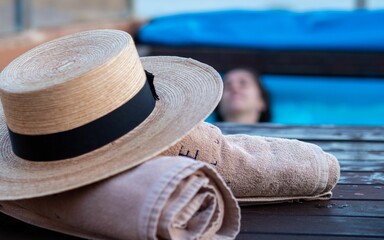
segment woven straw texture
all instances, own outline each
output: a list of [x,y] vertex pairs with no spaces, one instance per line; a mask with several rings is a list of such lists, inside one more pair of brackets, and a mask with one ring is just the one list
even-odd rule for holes
[[[176,57],[151,57],[139,58],[131,37],[126,33],[115,30],[96,30],[81,33],[62,38],[38,47],[32,50],[14,61],[2,72],[0,85],[2,102],[5,110],[0,112],[0,200],[24,199],[56,193],[80,187],[106,178],[131,168],[155,156],[175,143],[185,135],[212,112],[220,99],[222,91],[221,77],[214,69],[207,65],[194,60]],[[80,126],[96,119],[115,109],[134,96],[146,81],[143,68],[155,75],[155,87],[160,98],[150,116],[137,127],[122,137],[98,149],[74,158],[49,162],[34,162],[18,158],[12,152],[6,124],[14,131],[25,134],[43,134],[63,131]]]

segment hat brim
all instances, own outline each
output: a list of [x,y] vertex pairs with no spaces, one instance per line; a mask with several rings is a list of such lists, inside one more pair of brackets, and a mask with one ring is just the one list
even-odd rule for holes
[[160,100],[156,102],[155,108],[148,118],[134,129],[122,137],[94,151],[69,159],[47,162],[28,161],[17,157],[12,151],[6,123],[2,107],[0,113],[0,200],[13,200],[31,198],[53,194],[77,188],[109,177],[129,169],[154,157],[174,144],[183,137],[214,110],[222,95],[222,82],[219,74],[210,66],[191,59],[176,57],[163,57],[145,57],[141,58],[144,68],[155,75],[155,87]]

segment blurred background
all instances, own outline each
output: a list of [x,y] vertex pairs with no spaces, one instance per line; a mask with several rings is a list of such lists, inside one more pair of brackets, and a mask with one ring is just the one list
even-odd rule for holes
[[[263,84],[269,93],[272,113],[271,123],[303,125],[325,125],[384,126],[384,0],[328,0],[316,1],[294,0],[197,0],[193,1],[181,0],[65,0],[0,0],[0,70],[16,57],[35,46],[42,43],[64,35],[83,30],[99,28],[115,28],[129,32],[135,39],[140,55],[175,55],[194,58],[212,66],[222,74],[235,67],[248,67],[257,71]],[[214,113],[207,121],[216,121]]]
[[209,1],[199,0],[192,1],[184,0],[164,0],[162,1],[150,0],[68,0],[64,1],[54,0],[0,0],[0,33],[1,35],[28,28],[55,26],[82,21],[90,21],[104,19],[118,19],[132,17],[146,19],[167,15],[179,13],[233,9],[249,9],[260,10],[281,9],[295,11],[342,10],[350,11],[358,9],[374,10],[384,8],[384,1],[380,0],[340,0],[336,1],[330,0],[316,1],[294,0],[239,0],[235,1],[229,0],[213,0]]

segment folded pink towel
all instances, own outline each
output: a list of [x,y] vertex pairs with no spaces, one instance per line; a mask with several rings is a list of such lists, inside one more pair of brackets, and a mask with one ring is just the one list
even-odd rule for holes
[[241,204],[249,204],[279,202],[296,200],[328,200],[332,195],[331,191],[338,181],[340,174],[340,168],[337,159],[332,155],[324,151],[316,145],[296,140],[244,135],[223,135],[219,128],[208,123],[202,123],[181,140],[160,155],[171,156],[182,155],[209,163],[214,166],[223,177]]
[[230,190],[213,168],[204,163],[181,157],[161,157],[149,161],[133,169],[103,181],[78,189],[54,195],[31,199],[0,202],[0,210],[7,214],[32,224],[53,230],[81,237],[96,239],[234,239],[239,232],[240,220],[240,214],[238,205]]

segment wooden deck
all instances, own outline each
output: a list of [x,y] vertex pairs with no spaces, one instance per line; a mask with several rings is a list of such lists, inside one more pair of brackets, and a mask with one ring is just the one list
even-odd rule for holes
[[237,239],[265,239],[272,240],[279,239],[283,240],[288,239],[296,240],[307,239],[335,239],[339,240],[350,239],[384,239],[384,127],[371,128],[367,127],[301,127],[277,125],[239,126],[229,124],[222,124],[221,129],[226,133],[240,133],[291,138],[295,138],[317,144],[327,151],[338,157],[341,167],[341,179],[333,192],[334,194],[332,200],[297,203],[289,203],[242,208],[242,221],[241,232]]
[[[339,240],[350,239],[354,240],[361,239],[384,239],[384,127],[337,127],[331,126],[317,127],[291,126],[262,124],[250,126],[229,124],[220,124],[219,127],[226,133],[241,133],[290,138],[295,138],[320,145],[323,149],[337,156],[340,162],[342,172],[340,181],[334,190],[333,200],[327,201],[319,201],[296,203],[288,203],[247,207],[242,208],[241,232],[237,239],[263,239],[274,240],[279,239],[283,240],[288,239],[298,240],[307,239],[335,239]],[[13,219],[4,215],[0,215],[0,233],[1,239],[77,239],[72,237],[37,228]]]
[[165,55],[187,57],[195,59],[211,66],[220,72],[226,71],[235,67],[248,67],[256,70],[262,74],[302,75],[319,76],[358,77],[384,77],[384,51],[365,51],[317,50],[272,50],[245,48],[217,47],[211,46],[166,46],[141,44],[137,39],[139,49],[145,49],[145,55],[153,56],[160,55]]

